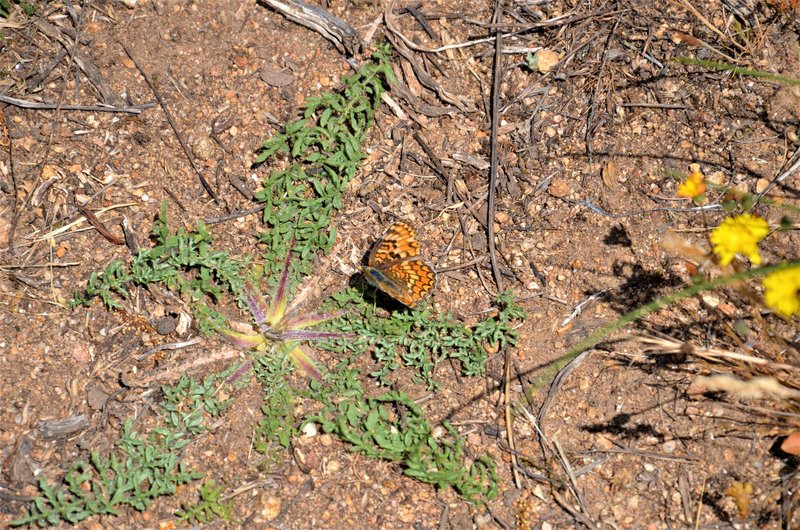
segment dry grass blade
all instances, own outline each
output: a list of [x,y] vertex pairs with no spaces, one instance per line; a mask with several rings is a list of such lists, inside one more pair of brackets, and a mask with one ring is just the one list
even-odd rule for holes
[[59,105],[54,103],[38,102],[29,101],[11,97],[4,94],[0,94],[0,101],[12,105],[22,108],[44,110],[54,110],[59,108],[63,110],[85,111],[90,112],[110,112],[134,114],[139,114],[144,110],[154,107],[156,103],[145,103],[140,105],[117,107],[113,106],[91,105]]
[[766,376],[756,377],[746,381],[728,374],[717,374],[710,376],[698,376],[691,384],[688,392],[718,392],[722,391],[735,396],[740,399],[747,400],[767,398],[782,399],[800,399],[800,391],[785,386],[779,383],[775,378]]
[[592,350],[587,350],[582,353],[573,359],[560,370],[553,380],[552,384],[538,414],[538,423],[542,431],[544,431],[543,420],[546,417],[549,407],[570,373],[587,359]]
[[552,444],[555,449],[555,453],[563,470],[568,478],[568,483],[570,487],[570,491],[578,504],[582,513],[586,513],[586,509],[584,501],[577,483],[577,479],[572,469],[572,467],[561,445],[557,440],[553,440]]
[[708,361],[717,362],[725,362],[729,364],[745,363],[769,369],[780,370],[792,372],[800,372],[800,366],[775,362],[749,355],[713,348],[701,348],[687,342],[682,342],[675,339],[646,336],[635,336],[629,339],[646,345],[645,353],[652,355],[693,355]]
[[163,344],[152,347],[137,356],[137,361],[141,361],[151,355],[162,351],[171,350],[176,350],[195,345],[200,343],[203,339],[200,337],[195,337],[186,341]]
[[683,42],[693,47],[701,47],[709,51],[722,57],[726,60],[732,63],[739,63],[742,61],[738,61],[733,57],[717,49],[703,40],[691,35],[680,32],[675,32],[675,38],[681,42]]
[[512,405],[510,397],[510,379],[511,365],[508,350],[505,350],[505,378],[504,387],[505,417],[507,433],[507,441],[509,445],[512,464],[512,471],[516,487],[519,489],[522,487],[520,477],[518,471],[517,451],[515,439],[513,418],[511,409]]
[[[82,216],[77,220],[52,231],[42,235],[35,239],[34,242],[47,241],[55,238],[88,220]],[[125,207],[136,206],[138,203],[125,203],[121,204],[113,205],[98,210],[94,215],[99,218],[105,212],[116,209]],[[90,230],[93,228],[87,228],[84,230]],[[28,238],[33,237],[30,234]]]
[[742,51],[747,51],[745,47],[740,44],[724,33],[715,26],[698,11],[694,6],[690,4],[688,0],[677,0],[683,7],[689,11],[709,29],[716,34],[722,39]]

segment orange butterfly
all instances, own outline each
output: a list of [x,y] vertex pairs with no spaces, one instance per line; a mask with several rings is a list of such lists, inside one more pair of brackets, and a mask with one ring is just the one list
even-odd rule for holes
[[432,293],[436,282],[436,275],[432,267],[419,257],[420,251],[414,228],[404,222],[397,222],[390,227],[376,244],[368,257],[368,265],[362,269],[367,281],[371,284],[412,309]]

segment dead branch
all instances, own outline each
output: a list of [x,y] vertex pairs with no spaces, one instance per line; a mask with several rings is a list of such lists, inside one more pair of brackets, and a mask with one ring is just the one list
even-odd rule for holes
[[265,4],[277,11],[289,19],[318,33],[333,43],[340,52],[345,52],[352,57],[359,53],[362,47],[362,43],[356,31],[349,25],[320,6],[308,4],[300,0],[260,0]]

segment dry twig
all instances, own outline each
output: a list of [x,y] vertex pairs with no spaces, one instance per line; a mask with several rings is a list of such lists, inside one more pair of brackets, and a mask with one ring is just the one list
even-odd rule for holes
[[386,24],[387,32],[387,36],[395,50],[405,59],[411,64],[414,73],[422,84],[427,88],[436,92],[439,98],[458,107],[463,112],[473,112],[477,110],[472,102],[465,96],[461,96],[450,92],[445,89],[430,76],[420,64],[400,33],[398,24],[394,16],[393,9],[394,2],[389,2],[384,12],[384,20]]
[[510,376],[511,370],[510,354],[506,348],[504,357],[505,362],[504,397],[505,420],[506,426],[507,440],[510,450],[512,465],[512,472],[514,477],[515,485],[520,490],[522,486],[518,470],[518,463],[516,453],[517,452],[514,431],[512,408],[512,404],[510,396],[510,386],[511,380]]
[[361,49],[362,43],[356,31],[349,25],[320,6],[309,4],[299,0],[260,0],[291,20],[318,33],[333,43],[340,52],[346,51],[351,57],[357,55]]
[[[498,292],[502,292],[504,288],[495,246],[494,220],[495,214],[495,201],[497,184],[498,158],[497,142],[500,106],[500,87],[502,75],[502,40],[503,34],[501,30],[495,30],[495,41],[493,75],[491,115],[490,148],[490,168],[486,223],[489,254],[493,275]],[[502,1],[496,1],[493,23],[498,24],[502,21],[503,13]]]
[[41,110],[54,110],[58,108],[62,110],[73,111],[104,112],[112,112],[132,114],[136,115],[147,109],[154,107],[156,103],[146,103],[128,107],[129,106],[119,107],[111,106],[73,105],[59,105],[55,103],[33,102],[11,97],[4,94],[0,94],[0,101],[21,108]]
[[169,123],[179,142],[184,153],[206,192],[211,196],[213,200],[219,204],[220,200],[216,193],[199,170],[190,151],[183,138],[166,104],[147,73],[143,68],[137,58],[123,41],[119,41],[122,46],[147,83],[165,114]]

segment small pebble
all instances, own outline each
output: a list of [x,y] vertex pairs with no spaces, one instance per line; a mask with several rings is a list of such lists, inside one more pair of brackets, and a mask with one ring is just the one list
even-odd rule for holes
[[705,294],[700,297],[704,306],[710,309],[714,309],[720,304],[720,300],[717,296],[710,294]]
[[214,142],[209,138],[204,136],[195,140],[191,148],[193,155],[199,160],[203,161],[211,159],[215,155],[216,149]]
[[307,423],[303,428],[303,433],[305,437],[310,438],[314,437],[318,434],[318,430],[316,424],[312,423]]

